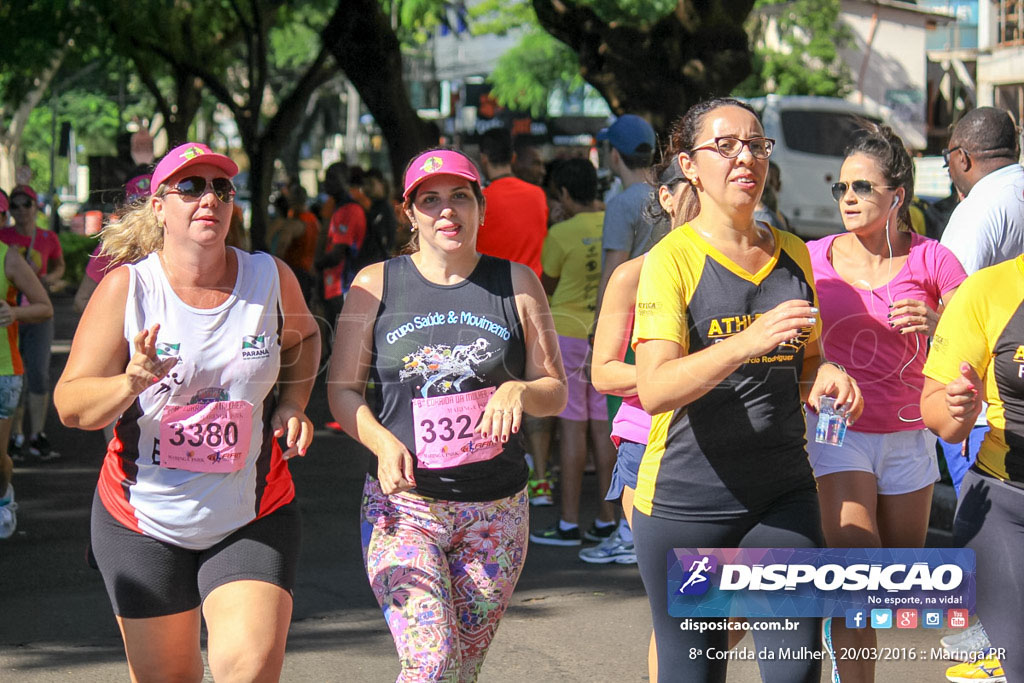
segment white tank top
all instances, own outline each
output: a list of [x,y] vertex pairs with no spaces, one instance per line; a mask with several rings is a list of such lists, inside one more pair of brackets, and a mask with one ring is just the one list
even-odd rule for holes
[[[125,316],[124,335],[133,354],[133,338],[142,330],[160,324],[157,341],[159,357],[175,356],[180,360],[163,380],[142,393],[118,421],[100,479],[100,495],[106,507],[122,523],[152,537],[194,550],[209,548],[240,527],[290,501],[295,496],[290,477],[270,432],[269,418],[274,402],[272,391],[279,375],[282,318],[279,275],[273,258],[266,254],[250,254],[234,249],[238,264],[236,285],[228,299],[216,308],[199,309],[186,305],[171,288],[156,253],[129,267],[131,274]],[[243,466],[234,472],[198,472],[160,466],[160,424],[165,408],[216,401],[246,401],[252,405],[251,435]]]

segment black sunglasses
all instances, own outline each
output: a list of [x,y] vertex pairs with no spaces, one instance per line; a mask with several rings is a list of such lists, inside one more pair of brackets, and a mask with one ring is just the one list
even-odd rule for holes
[[24,200],[22,201],[10,201],[11,208],[20,209],[28,208],[34,205],[31,200]]
[[166,192],[180,194],[185,201],[197,201],[210,189],[219,200],[226,203],[233,201],[237,190],[228,178],[215,178],[208,183],[206,179],[200,176],[190,176],[180,180]]
[[[962,150],[962,146],[956,146],[949,149],[945,149],[945,148],[941,151],[941,155],[944,161],[944,168],[948,168],[949,166],[951,154],[955,151]],[[966,150],[964,153],[967,154]]]
[[891,189],[891,186],[879,185],[873,185],[870,181],[864,180],[855,180],[850,183],[842,182],[836,182],[831,185],[831,192],[834,199],[838,203],[846,194],[848,189],[852,188],[855,194],[862,199],[867,199],[872,195],[874,188],[880,188]]

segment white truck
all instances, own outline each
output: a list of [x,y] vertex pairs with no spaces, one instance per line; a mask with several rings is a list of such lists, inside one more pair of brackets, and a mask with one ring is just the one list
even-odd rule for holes
[[765,97],[745,99],[760,115],[767,137],[777,140],[771,160],[779,166],[781,173],[781,188],[778,207],[787,217],[796,233],[807,240],[842,231],[841,217],[829,188],[838,180],[844,152],[853,132],[859,128],[858,118],[881,122],[880,112],[842,99],[825,97],[769,95]]

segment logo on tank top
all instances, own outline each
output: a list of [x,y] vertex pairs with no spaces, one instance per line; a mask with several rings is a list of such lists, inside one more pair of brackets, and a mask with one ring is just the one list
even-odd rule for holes
[[463,382],[470,379],[478,379],[475,368],[493,355],[494,351],[488,351],[489,342],[481,337],[470,344],[451,346],[441,344],[424,346],[402,358],[404,365],[399,374],[402,381],[418,377],[425,381],[420,392],[425,399],[431,389],[444,393],[461,392]]
[[182,362],[179,356],[180,352],[180,343],[157,342],[156,347],[157,356],[159,360],[163,360],[172,357],[178,358],[178,363]]
[[267,340],[266,335],[260,335],[256,336],[244,335],[242,338],[242,348],[241,355],[242,359],[261,359],[270,357],[270,353],[267,347]]

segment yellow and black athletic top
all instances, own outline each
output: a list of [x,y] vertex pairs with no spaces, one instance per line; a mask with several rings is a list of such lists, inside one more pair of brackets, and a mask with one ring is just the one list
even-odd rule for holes
[[[648,445],[640,467],[634,502],[636,509],[651,516],[684,520],[723,520],[760,512],[783,495],[816,486],[805,448],[805,427],[798,382],[807,343],[815,343],[820,333],[820,322],[793,343],[781,345],[770,353],[750,360],[695,402],[653,417]],[[758,272],[751,275],[704,240],[687,224],[673,231],[650,251],[644,263],[638,289],[633,343],[656,339],[674,341],[688,354],[696,353],[747,328],[757,317],[787,300],[804,299],[817,305],[809,253],[797,236],[771,228],[775,246],[771,260]]]
[[976,272],[963,282],[941,316],[923,372],[926,376],[945,385],[959,376],[960,363],[967,361],[984,381],[988,407],[986,417],[990,428],[979,450],[976,466],[983,472],[1009,482],[1024,485],[1024,255]]

